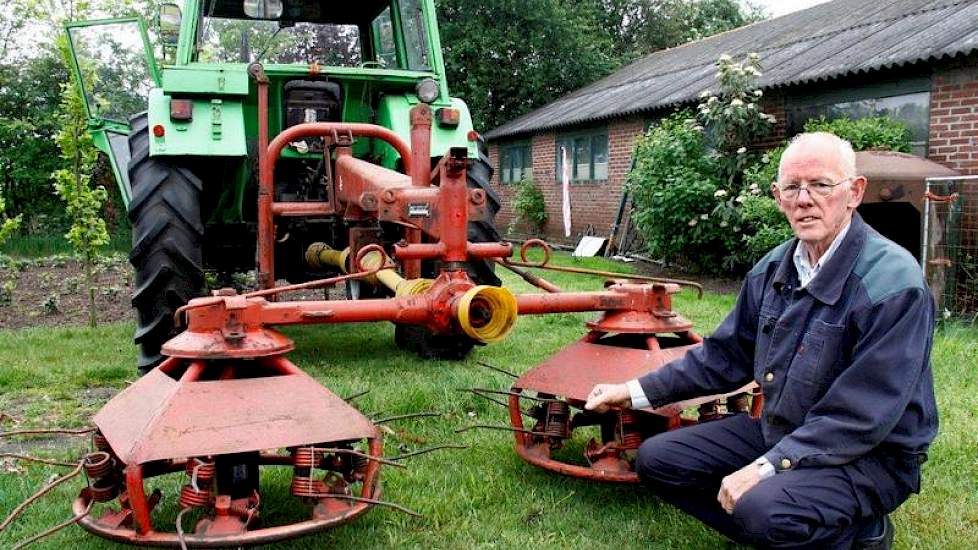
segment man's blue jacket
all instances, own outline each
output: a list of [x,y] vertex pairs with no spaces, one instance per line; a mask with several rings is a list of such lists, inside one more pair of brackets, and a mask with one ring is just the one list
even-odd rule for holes
[[755,379],[763,390],[762,431],[770,451],[764,455],[777,470],[844,464],[876,450],[922,460],[937,431],[938,417],[929,362],[934,324],[934,303],[917,262],[906,250],[881,236],[854,213],[849,230],[838,249],[806,288],[800,289],[792,258],[798,239],[793,239],[773,249],[748,273],[733,311],[703,345],[678,360],[638,380],[653,407],[698,395],[730,391]]

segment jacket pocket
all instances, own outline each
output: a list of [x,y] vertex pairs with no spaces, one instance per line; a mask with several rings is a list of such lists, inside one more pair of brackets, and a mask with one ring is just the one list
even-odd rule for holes
[[841,360],[843,351],[841,347],[845,325],[835,325],[816,319],[811,324],[808,331],[803,336],[789,366],[787,377],[820,386],[829,375],[833,373],[835,365]]
[[754,359],[754,368],[755,380],[761,381],[766,371],[772,338],[776,325],[779,316],[779,312],[772,308],[766,306],[760,311],[756,335]]

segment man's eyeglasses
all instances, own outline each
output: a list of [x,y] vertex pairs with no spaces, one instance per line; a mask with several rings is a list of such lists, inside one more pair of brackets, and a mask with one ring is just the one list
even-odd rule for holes
[[782,197],[786,199],[793,199],[797,198],[802,189],[807,189],[811,195],[827,196],[831,194],[834,188],[854,178],[848,177],[836,182],[816,181],[801,185],[793,183],[781,184],[775,184],[778,188]]

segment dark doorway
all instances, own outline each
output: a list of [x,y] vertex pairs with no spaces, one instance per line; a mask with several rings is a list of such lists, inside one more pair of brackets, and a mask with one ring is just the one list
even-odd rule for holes
[[884,236],[905,248],[919,261],[921,252],[921,214],[912,204],[904,202],[881,202],[860,205],[857,210],[867,223]]

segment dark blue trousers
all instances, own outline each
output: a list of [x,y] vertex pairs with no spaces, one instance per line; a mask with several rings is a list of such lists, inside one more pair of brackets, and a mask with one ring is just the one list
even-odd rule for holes
[[734,541],[762,548],[850,548],[859,529],[876,522],[879,517],[894,510],[919,488],[919,461],[913,456],[877,450],[848,464],[838,466],[799,468],[779,473],[755,486],[738,501],[732,514],[727,514],[716,500],[722,478],[752,462],[769,450],[761,435],[760,420],[742,414],[656,435],[642,443],[635,466],[641,478],[656,494]]

